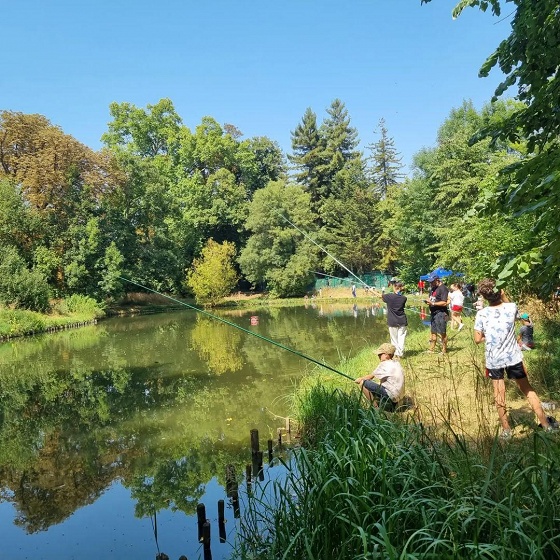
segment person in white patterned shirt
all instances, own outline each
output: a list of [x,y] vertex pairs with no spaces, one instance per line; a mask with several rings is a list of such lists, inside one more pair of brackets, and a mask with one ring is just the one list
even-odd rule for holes
[[484,340],[485,344],[486,375],[492,380],[495,402],[503,431],[501,437],[506,438],[511,437],[511,429],[507,418],[505,398],[505,374],[510,379],[515,379],[518,386],[528,400],[542,427],[548,430],[555,429],[548,420],[542,408],[540,400],[528,380],[526,368],[523,362],[523,357],[515,336],[515,323],[517,316],[517,305],[509,301],[502,290],[497,289],[495,280],[487,277],[479,282],[478,291],[488,302],[488,306],[478,311],[475,318],[474,333],[474,341],[478,344]]

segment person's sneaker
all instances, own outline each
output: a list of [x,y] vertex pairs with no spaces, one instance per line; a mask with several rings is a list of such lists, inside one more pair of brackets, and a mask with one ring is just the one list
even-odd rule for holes
[[504,429],[501,433],[499,437],[503,440],[508,440],[512,438],[512,433],[511,429]]
[[464,325],[465,324],[461,323],[458,328],[458,332],[460,332],[464,326]]

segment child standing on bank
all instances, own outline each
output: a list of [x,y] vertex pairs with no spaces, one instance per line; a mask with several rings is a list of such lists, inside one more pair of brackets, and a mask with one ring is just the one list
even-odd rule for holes
[[538,397],[528,380],[521,350],[516,340],[515,333],[515,322],[517,315],[517,305],[509,301],[502,290],[497,290],[495,280],[487,278],[480,281],[478,285],[478,292],[487,300],[489,305],[476,313],[474,329],[474,340],[476,344],[485,341],[486,374],[492,381],[494,392],[495,403],[502,428],[501,438],[507,439],[511,437],[511,431],[507,416],[505,394],[505,375],[510,379],[515,379],[518,386],[528,400],[541,426],[547,430],[556,429],[549,422],[545,415]]
[[530,350],[534,349],[535,345],[534,340],[534,327],[528,313],[523,313],[518,316],[522,323],[522,327],[520,328],[518,336],[517,341],[519,345],[522,350]]
[[457,328],[460,332],[464,325],[462,321],[462,313],[464,301],[464,296],[458,284],[455,283],[450,286],[451,291],[449,295],[451,311],[451,329],[453,329],[456,324]]

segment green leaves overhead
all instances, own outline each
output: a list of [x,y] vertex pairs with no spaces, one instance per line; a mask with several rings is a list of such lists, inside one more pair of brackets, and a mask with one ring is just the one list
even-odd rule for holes
[[[516,99],[522,102],[514,112],[481,128],[472,138],[472,144],[488,136],[493,143],[526,141],[526,156],[516,164],[504,169],[497,205],[487,209],[498,214],[504,204],[517,216],[535,215],[534,230],[534,242],[540,258],[533,261],[518,256],[508,262],[525,263],[516,271],[522,276],[532,276],[533,284],[543,294],[549,294],[558,281],[560,245],[560,201],[557,194],[560,190],[559,164],[560,160],[560,112],[558,106],[560,93],[560,8],[557,0],[522,1],[516,0],[511,2],[515,7],[511,15],[511,33],[484,62],[480,71],[480,76],[486,76],[497,66],[506,76],[494,93],[493,102],[516,86]],[[460,14],[466,6],[478,7],[484,12],[489,6],[498,17],[501,12],[499,0],[461,0],[453,11],[454,17]],[[504,271],[514,270],[509,266]]]

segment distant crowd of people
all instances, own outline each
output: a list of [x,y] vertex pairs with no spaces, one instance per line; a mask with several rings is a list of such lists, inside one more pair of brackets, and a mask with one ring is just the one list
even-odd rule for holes
[[[418,293],[428,295],[423,301],[430,309],[430,339],[427,353],[435,353],[439,338],[441,345],[441,354],[447,354],[447,323],[459,332],[465,327],[462,318],[465,299],[479,295],[473,305],[476,312],[474,324],[474,340],[476,344],[485,343],[486,376],[492,380],[495,404],[502,429],[501,438],[511,438],[511,430],[506,413],[505,396],[505,377],[515,380],[519,388],[526,397],[536,416],[541,427],[547,430],[558,430],[558,425],[553,418],[546,416],[538,396],[529,382],[522,352],[534,350],[534,327],[528,312],[519,313],[517,305],[509,301],[504,291],[496,287],[496,280],[489,278],[482,279],[477,285],[452,283],[449,289],[439,276],[433,274],[427,277],[427,284],[421,280],[418,284]],[[390,342],[382,344],[376,351],[380,363],[371,374],[356,379],[363,393],[378,406],[386,410],[394,410],[402,396],[404,385],[404,373],[400,360],[404,356],[408,322],[405,311],[407,298],[403,293],[403,282],[394,278],[389,284],[390,291],[382,290],[381,297],[387,308],[387,320]],[[560,301],[560,286],[554,296]],[[516,321],[521,321],[521,327],[517,332]]]

